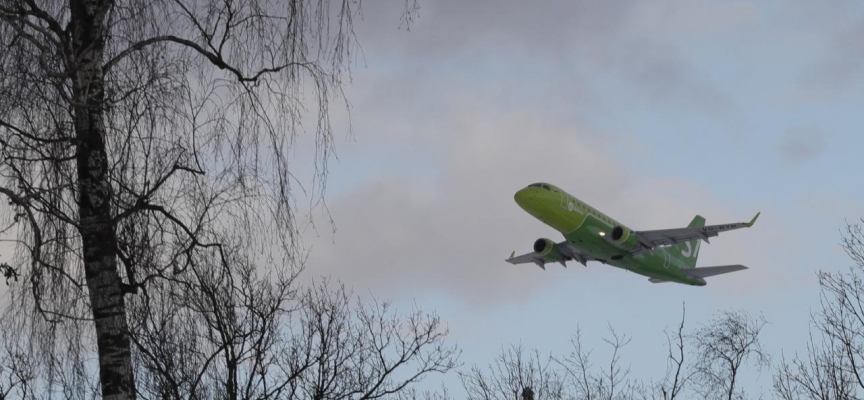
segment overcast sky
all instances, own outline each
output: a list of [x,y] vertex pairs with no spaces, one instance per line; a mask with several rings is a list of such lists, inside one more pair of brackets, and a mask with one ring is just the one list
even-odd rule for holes
[[[489,363],[503,344],[518,342],[545,352],[563,350],[571,333],[580,325],[589,344],[598,346],[608,323],[635,338],[624,354],[637,377],[656,378],[665,365],[665,328],[678,322],[682,301],[687,303],[689,327],[695,328],[720,309],[735,308],[763,314],[769,322],[763,337],[776,357],[804,350],[810,313],[819,308],[816,270],[842,270],[850,264],[839,246],[843,224],[861,217],[860,152],[863,148],[864,84],[864,10],[860,2],[666,0],[662,1],[548,1],[537,4],[520,1],[425,1],[410,31],[398,30],[401,1],[364,2],[364,18],[356,29],[363,49],[346,92],[351,105],[353,140],[341,133],[326,198],[337,229],[334,235],[318,214],[318,232],[308,229],[303,240],[313,249],[307,267],[308,274],[332,276],[408,307],[412,301],[437,310],[451,326],[452,337],[465,349],[463,360],[467,365]],[[560,241],[561,235],[524,212],[513,201],[513,192],[535,181],[550,182],[637,230],[682,227],[698,212],[710,223],[748,221],[758,210],[763,212],[755,228],[727,233],[702,248],[698,266],[742,263],[752,269],[709,279],[706,287],[648,283],[647,278],[595,263],[565,269],[553,264],[544,272],[532,265],[513,266],[503,261],[513,250],[527,253],[538,236]],[[771,374],[749,371],[748,389],[769,392]]]
[[[348,135],[344,111],[332,106],[339,160],[332,159],[326,201],[334,222],[335,234],[321,208],[311,210],[317,229],[307,226],[302,239],[310,252],[305,276],[331,276],[351,285],[355,291],[392,299],[397,307],[408,310],[415,301],[426,310],[436,310],[449,325],[452,339],[462,347],[465,366],[490,363],[503,345],[517,343],[546,352],[561,352],[578,325],[599,363],[606,361],[601,339],[608,325],[634,337],[622,356],[637,378],[660,378],[665,365],[666,344],[662,329],[678,324],[682,302],[686,302],[689,329],[697,328],[719,310],[734,308],[764,315],[768,322],[762,336],[775,358],[805,351],[810,313],[819,309],[816,270],[843,270],[851,264],[839,245],[844,224],[863,217],[864,185],[859,184],[864,120],[864,3],[858,1],[736,0],[572,0],[533,2],[510,0],[424,0],[410,31],[399,29],[404,0],[375,0],[363,2],[363,19],[355,22],[360,46],[345,93],[350,103],[353,137]],[[698,213],[710,224],[747,221],[759,210],[763,213],[754,228],[726,233],[701,248],[698,266],[744,263],[751,269],[708,279],[707,287],[649,283],[645,277],[600,264],[538,267],[503,262],[511,252],[527,253],[537,238],[563,239],[560,234],[524,212],[512,201],[514,192],[537,181],[550,182],[636,230],[683,227]],[[748,390],[769,393],[772,376],[745,371]],[[299,176],[308,164],[302,145],[297,152]],[[446,381],[457,395],[461,391],[454,374]]]

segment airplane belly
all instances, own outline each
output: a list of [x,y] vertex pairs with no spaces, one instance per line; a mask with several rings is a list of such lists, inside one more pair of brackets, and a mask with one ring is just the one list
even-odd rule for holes
[[601,234],[608,234],[611,230],[611,226],[591,215],[588,215],[580,226],[576,229],[566,234],[565,237],[585,254],[614,265],[619,263],[612,263],[617,260],[623,260],[627,253],[606,240]]
[[639,267],[630,270],[636,273],[651,278],[692,285],[700,285],[700,283],[685,274],[681,269],[672,263],[665,251],[660,250],[652,253],[644,254],[631,258]]

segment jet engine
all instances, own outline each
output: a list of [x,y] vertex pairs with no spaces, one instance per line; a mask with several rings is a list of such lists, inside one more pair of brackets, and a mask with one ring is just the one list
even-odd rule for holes
[[543,238],[536,240],[533,246],[534,251],[536,252],[546,261],[554,262],[562,259],[562,257],[560,249],[555,242],[549,239]]
[[610,234],[606,236],[607,240],[617,247],[624,250],[628,250],[632,249],[638,245],[638,241],[636,237],[629,228],[618,225],[611,230]]

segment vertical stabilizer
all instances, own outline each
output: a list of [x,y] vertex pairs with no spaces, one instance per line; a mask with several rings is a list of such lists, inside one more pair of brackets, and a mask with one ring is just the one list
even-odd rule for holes
[[[701,240],[690,240],[692,241],[683,242],[671,247],[668,251],[674,257],[678,258],[684,263],[686,268],[694,268],[696,265],[701,243]],[[705,218],[698,215],[693,218],[688,227],[700,227],[705,226]]]

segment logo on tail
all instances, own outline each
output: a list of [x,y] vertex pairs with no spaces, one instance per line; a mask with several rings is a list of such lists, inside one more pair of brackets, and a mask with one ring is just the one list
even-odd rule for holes
[[681,255],[687,258],[691,257],[696,258],[698,257],[698,253],[700,248],[701,241],[695,241],[695,244],[696,245],[690,244],[694,242],[694,241],[689,241],[684,243],[686,249],[681,251]]
[[[678,250],[677,254],[673,250],[672,254],[681,261],[682,261],[687,268],[695,268],[701,244],[701,240],[698,239],[680,243],[674,247]],[[705,219],[701,216],[696,215],[687,227],[700,227],[705,226]]]

